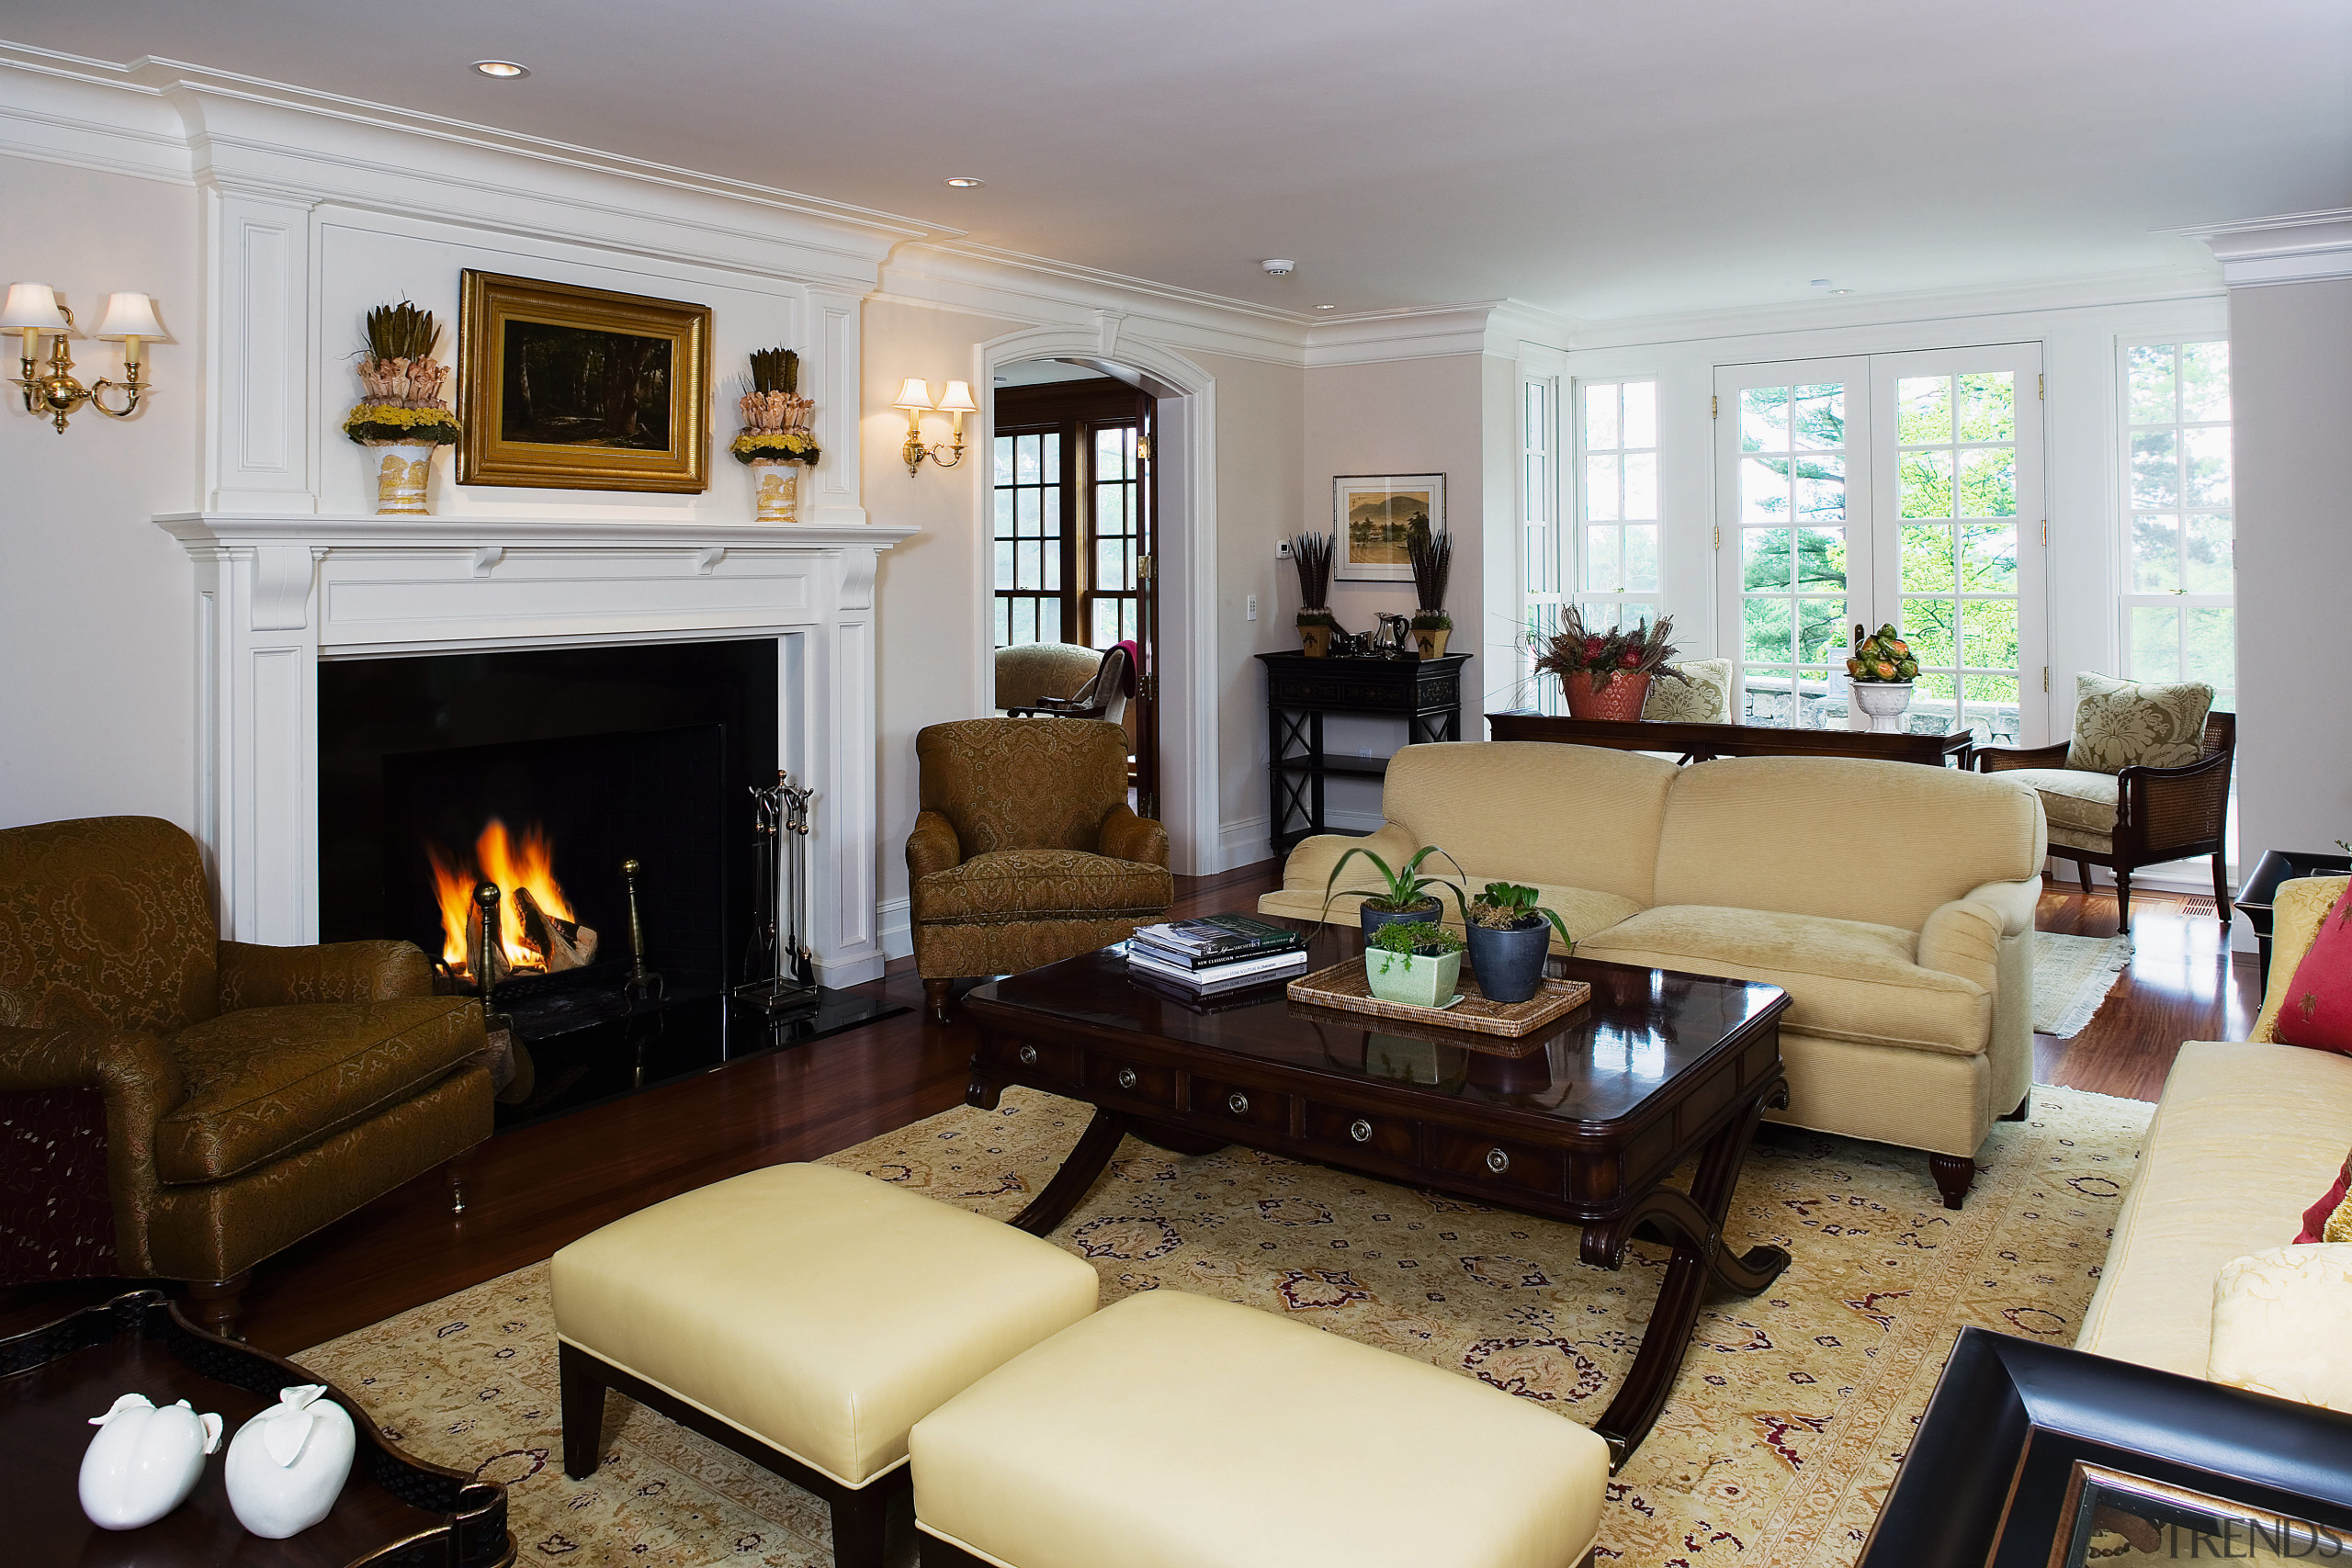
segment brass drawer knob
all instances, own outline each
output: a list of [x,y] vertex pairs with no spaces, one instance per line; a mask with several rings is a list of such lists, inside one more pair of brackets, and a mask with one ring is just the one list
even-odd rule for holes
[[1121,1066],[1114,1075],[1114,1081],[1120,1089],[1134,1089],[1138,1080],[1135,1069],[1130,1066]]
[[1485,1157],[1485,1163],[1487,1169],[1494,1174],[1500,1175],[1508,1171],[1510,1162],[1509,1155],[1499,1145],[1489,1149]]
[[1361,1144],[1368,1142],[1373,1133],[1372,1124],[1366,1120],[1360,1118],[1352,1122],[1349,1128],[1349,1135],[1352,1141]]
[[1039,1056],[1035,1044],[1023,1043],[1018,1048],[1017,1056],[1020,1063],[1025,1066],[1035,1066]]
[[1246,1095],[1237,1091],[1228,1095],[1226,1103],[1229,1111],[1236,1115],[1244,1115],[1249,1111],[1250,1102]]

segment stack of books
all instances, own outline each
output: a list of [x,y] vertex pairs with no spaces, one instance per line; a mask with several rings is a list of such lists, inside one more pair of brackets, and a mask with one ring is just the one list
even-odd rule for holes
[[1292,929],[1242,914],[1224,914],[1138,928],[1127,945],[1130,971],[1160,986],[1172,986],[1193,997],[1211,997],[1305,974],[1308,962],[1305,935]]

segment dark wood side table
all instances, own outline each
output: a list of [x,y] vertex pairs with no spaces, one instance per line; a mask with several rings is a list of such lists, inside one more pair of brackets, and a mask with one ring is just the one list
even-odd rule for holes
[[[1515,1041],[1294,1004],[1279,980],[1207,1010],[1133,982],[1121,946],[986,984],[966,999],[978,1031],[967,1103],[994,1109],[1004,1086],[1018,1084],[1094,1105],[1097,1112],[1057,1173],[1012,1224],[1040,1235],[1058,1225],[1095,1183],[1126,1132],[1182,1155],[1237,1144],[1571,1223],[1583,1228],[1577,1257],[1597,1269],[1618,1269],[1635,1233],[1662,1235],[1673,1252],[1636,1355],[1595,1427],[1620,1463],[1657,1419],[1708,1292],[1751,1294],[1770,1285],[1790,1260],[1777,1246],[1734,1251],[1722,1233],[1734,1185],[1762,1111],[1787,1103],[1778,1031],[1788,994],[1771,986],[1580,959],[1555,960],[1594,988],[1591,1001],[1544,1030]],[[1311,968],[1361,953],[1360,930],[1326,926],[1310,936]],[[1694,1170],[1686,1190],[1670,1179],[1688,1161]]]
[[2260,984],[2267,994],[2272,951],[2275,893],[2281,883],[2301,878],[2352,872],[2352,854],[2265,851],[2241,886],[2235,900],[2235,909],[2246,918],[2257,942]]
[[1283,856],[1303,838],[1325,831],[1325,778],[1331,775],[1385,777],[1387,758],[1330,757],[1325,750],[1323,719],[1329,713],[1399,717],[1406,725],[1405,744],[1461,740],[1461,675],[1470,655],[1448,655],[1435,660],[1309,658],[1300,652],[1258,654],[1267,669],[1272,840],[1275,855]]
[[1491,739],[1498,741],[1546,741],[1625,750],[1679,753],[1690,762],[1741,756],[1839,756],[1966,768],[1974,745],[1972,733],[1965,730],[1943,735],[1883,734],[1857,730],[1782,728],[1763,726],[1670,721],[1585,719],[1515,710],[1487,714]]
[[[238,1428],[289,1386],[324,1382],[280,1358],[195,1329],[155,1291],[130,1292],[0,1343],[0,1474],[6,1475],[6,1537],[0,1562],[97,1568],[345,1568],[400,1564],[428,1568],[503,1568],[515,1561],[503,1486],[413,1459],[387,1439],[357,1403],[330,1384],[327,1394],[353,1416],[357,1449],[350,1475],[326,1520],[278,1542],[250,1536],[234,1518],[225,1490],[223,1454]],[[138,1530],[107,1531],[90,1523],[78,1506],[78,1468],[93,1434],[87,1419],[105,1413],[120,1393],[136,1392],[161,1406],[183,1398],[224,1418],[223,1445],[187,1501],[167,1517]]]

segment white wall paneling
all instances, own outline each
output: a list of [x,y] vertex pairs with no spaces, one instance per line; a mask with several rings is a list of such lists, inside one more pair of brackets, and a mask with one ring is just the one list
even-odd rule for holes
[[878,977],[883,962],[875,923],[876,800],[872,589],[878,555],[913,530],[863,526],[729,525],[706,528],[594,519],[483,520],[207,513],[157,518],[195,560],[199,603],[197,663],[206,720],[198,732],[199,833],[218,859],[224,935],[273,945],[314,942],[318,931],[316,666],[321,660],[594,644],[773,637],[779,650],[779,760],[817,789],[811,868],[817,967],[827,985]]

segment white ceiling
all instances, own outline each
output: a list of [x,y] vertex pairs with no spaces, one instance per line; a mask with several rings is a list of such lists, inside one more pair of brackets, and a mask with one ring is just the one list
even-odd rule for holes
[[[1867,295],[2177,268],[2211,270],[2202,245],[2153,230],[2352,206],[2352,6],[2344,0],[1196,0],[1145,6],[1090,0],[950,0],[821,5],[804,0],[6,0],[0,30],[15,41],[126,63],[146,54],[308,86],[904,214],[999,247],[1310,314],[1517,298],[1573,317],[1606,319],[1809,299],[1819,276]],[[495,83],[467,68],[483,56],[522,61],[531,76]],[[1259,261],[1295,257],[1294,276],[1270,279]],[[984,177],[978,191],[944,188],[949,175]]]

